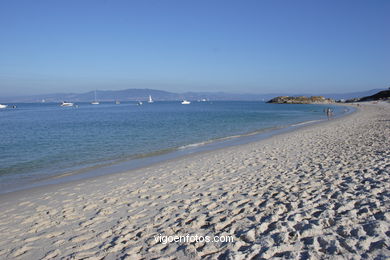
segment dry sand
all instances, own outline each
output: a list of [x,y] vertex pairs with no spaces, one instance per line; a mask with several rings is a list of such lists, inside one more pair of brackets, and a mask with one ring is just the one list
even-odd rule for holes
[[[297,259],[385,259],[390,253],[390,104],[362,104],[360,111],[346,117],[310,126],[254,143],[189,156],[139,170],[0,196],[0,259],[150,259],[156,257],[168,259],[263,259],[279,257]],[[230,235],[234,237],[234,243],[157,243],[153,236],[160,235]]]

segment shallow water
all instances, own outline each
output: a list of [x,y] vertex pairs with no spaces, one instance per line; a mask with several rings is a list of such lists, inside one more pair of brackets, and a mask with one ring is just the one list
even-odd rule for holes
[[78,104],[78,108],[70,107],[61,107],[57,104],[18,104],[16,109],[1,109],[0,114],[1,133],[0,138],[0,192],[32,182],[38,181],[49,177],[77,171],[90,167],[94,168],[105,165],[134,159],[179,149],[196,146],[226,137],[239,136],[258,131],[278,128],[307,121],[325,119],[324,107],[332,107],[337,115],[342,114],[345,108],[336,106],[310,105],[290,105],[268,104],[261,102],[224,102],[194,102],[189,105],[182,105],[178,102],[157,102],[140,106],[130,102],[117,105],[110,103],[102,103],[98,105],[83,103]]

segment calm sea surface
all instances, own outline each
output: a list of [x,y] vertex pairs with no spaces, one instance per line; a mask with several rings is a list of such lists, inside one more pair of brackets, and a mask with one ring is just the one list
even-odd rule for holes
[[16,109],[0,109],[0,193],[5,191],[10,187],[14,188],[25,184],[91,167],[97,167],[108,164],[177,149],[230,136],[242,135],[253,132],[287,126],[306,121],[325,119],[324,107],[332,107],[336,114],[341,114],[346,108],[321,105],[288,105],[268,104],[260,102],[194,102],[189,105],[182,105],[178,102],[157,102],[140,106],[130,102],[117,105],[110,103],[102,103],[98,106],[80,102],[77,107],[61,107],[57,104],[18,104]]

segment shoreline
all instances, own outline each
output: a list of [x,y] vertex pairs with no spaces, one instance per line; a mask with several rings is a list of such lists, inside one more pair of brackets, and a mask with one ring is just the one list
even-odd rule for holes
[[[389,256],[390,204],[390,154],[388,150],[390,143],[390,104],[363,104],[356,113],[325,122],[302,127],[295,131],[280,134],[260,141],[192,155],[129,172],[115,174],[38,189],[13,196],[0,195],[0,232],[8,234],[0,238],[0,258],[40,259],[65,258],[115,259],[120,258],[137,259],[159,257],[186,259],[215,258],[270,258],[274,257],[297,258],[303,257],[312,258],[358,258],[363,256],[370,258]],[[153,237],[160,234],[167,235],[228,235],[234,237],[234,243],[172,243],[164,244],[154,241]]]
[[[220,150],[229,147],[243,145],[253,142],[258,142],[276,135],[297,130],[302,127],[326,122],[329,120],[323,119],[316,119],[318,120],[305,121],[297,123],[270,128],[261,129],[255,131],[234,136],[230,136],[204,141],[200,143],[196,143],[153,152],[146,154],[137,155],[133,158],[110,162],[99,165],[83,168],[51,176],[43,176],[32,181],[12,188],[9,188],[4,191],[0,191],[0,196],[21,191],[27,191],[31,189],[40,188],[51,185],[59,185],[65,183],[71,182],[124,172],[137,170],[155,165],[161,163],[204,152]],[[357,108],[350,105],[344,105],[332,104],[348,108],[348,111],[334,116],[333,120],[350,115],[357,111]]]

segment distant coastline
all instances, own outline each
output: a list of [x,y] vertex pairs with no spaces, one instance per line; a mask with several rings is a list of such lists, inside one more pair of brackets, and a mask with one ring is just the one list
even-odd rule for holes
[[[204,99],[211,101],[266,101],[279,96],[322,96],[336,100],[346,100],[364,97],[373,95],[386,89],[373,89],[365,91],[344,93],[291,93],[287,92],[275,93],[241,93],[213,92],[191,92],[177,93],[154,89],[143,89],[131,88],[133,89],[113,90],[96,90],[96,94],[100,102],[112,102],[119,101],[123,102],[130,101],[147,101],[150,94],[154,101],[180,101],[184,99],[191,101],[200,101]],[[0,103],[59,103],[63,101],[74,102],[92,102],[95,97],[95,90],[83,93],[51,93],[43,94],[10,96],[0,95]]]

